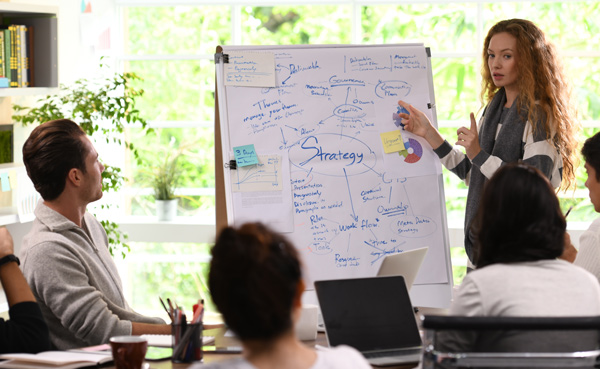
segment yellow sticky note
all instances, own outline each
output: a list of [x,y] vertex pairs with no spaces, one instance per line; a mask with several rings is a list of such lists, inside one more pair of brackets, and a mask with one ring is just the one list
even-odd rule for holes
[[400,151],[405,150],[404,143],[401,134],[399,130],[391,131],[390,132],[380,133],[381,138],[385,153],[391,153]]
[[17,188],[17,174],[15,170],[9,170],[9,173],[8,173],[10,184],[13,189]]

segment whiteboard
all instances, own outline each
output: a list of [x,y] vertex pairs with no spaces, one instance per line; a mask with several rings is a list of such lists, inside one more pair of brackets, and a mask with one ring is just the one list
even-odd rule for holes
[[[298,249],[302,257],[308,288],[316,280],[375,276],[385,255],[427,246],[429,250],[411,291],[411,298],[415,306],[448,307],[451,298],[452,278],[442,174],[439,159],[424,140],[398,128],[394,120],[400,98],[423,110],[436,125],[435,107],[430,58],[423,44],[377,45],[222,46],[222,53],[215,54],[218,102],[217,122],[221,128],[222,159],[226,166],[245,151],[252,144],[259,164],[223,170],[228,223],[236,226],[246,221],[261,221],[286,235]],[[384,143],[388,133],[400,132],[404,150],[386,153]],[[264,77],[273,78],[268,86],[255,87],[250,84]]]

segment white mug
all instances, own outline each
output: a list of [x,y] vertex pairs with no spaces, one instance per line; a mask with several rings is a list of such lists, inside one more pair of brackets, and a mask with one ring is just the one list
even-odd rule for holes
[[303,341],[316,340],[317,336],[318,310],[318,306],[310,304],[303,304],[301,310],[300,317],[296,323],[295,326],[296,335],[298,339]]

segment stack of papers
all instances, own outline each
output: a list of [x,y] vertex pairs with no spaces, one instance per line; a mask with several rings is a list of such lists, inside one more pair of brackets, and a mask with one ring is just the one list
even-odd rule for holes
[[47,351],[36,354],[6,354],[0,355],[0,359],[7,360],[0,363],[0,368],[18,368],[31,369],[44,368],[67,369],[72,369],[103,364],[112,361],[112,355],[105,355],[94,353],[86,353],[63,351]]

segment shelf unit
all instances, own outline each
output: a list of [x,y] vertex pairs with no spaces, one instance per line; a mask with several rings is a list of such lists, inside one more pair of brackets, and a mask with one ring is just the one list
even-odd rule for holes
[[[7,26],[11,24],[19,24],[33,27],[33,63],[34,85],[30,87],[18,88],[0,88],[0,124],[12,124],[12,97],[27,96],[38,96],[56,93],[58,89],[58,6],[21,3],[0,2],[0,24]],[[11,176],[11,191],[0,192],[0,226],[29,221],[33,218],[31,204],[39,196],[27,176],[23,164],[17,163],[0,164],[0,173],[6,180],[6,175]]]
[[58,36],[57,38],[58,7],[52,6],[36,5],[13,3],[0,2],[0,21],[2,25],[17,24],[24,25],[33,27],[33,60],[34,86],[26,88],[6,88],[0,89],[0,96],[11,96],[37,94],[43,94],[43,91],[20,91],[23,90],[31,90],[37,88],[58,88]]

